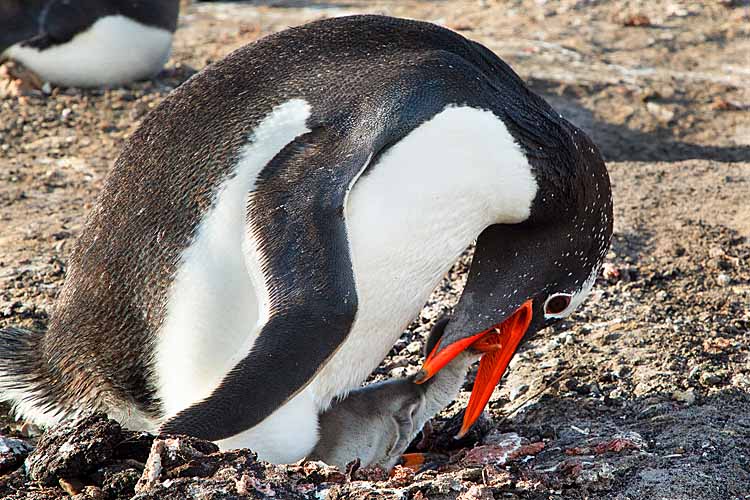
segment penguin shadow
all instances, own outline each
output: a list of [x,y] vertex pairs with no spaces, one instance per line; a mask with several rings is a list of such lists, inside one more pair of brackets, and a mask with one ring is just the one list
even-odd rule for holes
[[[116,92],[165,95],[182,84],[200,70],[186,64],[178,63],[164,67],[158,74],[149,78],[120,84],[95,86],[90,88],[71,86],[52,86],[52,96],[60,94],[98,97],[112,91]],[[7,82],[18,81],[18,93],[22,95],[43,96],[43,81],[34,73],[25,68],[22,64],[11,60],[1,60],[0,65],[0,87]]]
[[178,64],[165,66],[159,73],[148,79],[110,86],[102,86],[90,89],[74,87],[64,89],[69,92],[94,95],[101,95],[109,91],[129,93],[165,95],[178,87],[199,71],[199,70],[189,65],[178,63]]
[[151,81],[155,83],[164,83],[175,87],[180,85],[197,73],[199,70],[189,65],[182,63],[178,63],[174,65],[168,65],[158,74],[151,78]]
[[560,81],[531,78],[528,83],[533,90],[541,95],[560,113],[567,119],[585,131],[599,147],[606,161],[658,161],[673,162],[692,159],[701,159],[728,162],[747,161],[750,156],[750,146],[745,145],[729,146],[718,146],[697,144],[676,140],[672,136],[669,124],[661,126],[650,132],[645,132],[625,126],[600,120],[572,92],[561,95],[557,90],[560,86]]
[[[610,249],[620,259],[624,259],[628,258],[633,262],[639,262],[644,254],[647,254],[653,250],[653,246],[654,232],[645,227],[639,227],[637,232],[631,231],[616,231],[613,235],[611,242]],[[637,278],[634,274],[634,269],[627,269],[628,275],[626,280],[632,280]]]

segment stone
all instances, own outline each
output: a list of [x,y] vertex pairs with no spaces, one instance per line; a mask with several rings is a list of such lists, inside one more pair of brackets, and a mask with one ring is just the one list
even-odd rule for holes
[[87,415],[55,427],[42,435],[35,450],[26,458],[26,469],[31,480],[47,485],[55,485],[60,478],[85,476],[112,456],[114,447],[121,439],[121,426],[101,412]]
[[710,372],[706,372],[701,374],[700,379],[701,384],[705,386],[716,386],[720,384],[722,380],[722,377],[715,373]]
[[0,475],[14,470],[22,465],[24,460],[33,449],[31,445],[22,440],[10,437],[0,436]]
[[528,391],[529,387],[527,384],[522,384],[512,388],[510,391],[509,396],[510,401],[513,401]]
[[716,281],[719,286],[725,287],[731,284],[732,280],[730,276],[725,273],[721,273],[716,277]]
[[697,393],[694,388],[690,388],[684,391],[677,390],[673,392],[672,396],[674,400],[685,404],[689,406],[696,402],[697,397]]

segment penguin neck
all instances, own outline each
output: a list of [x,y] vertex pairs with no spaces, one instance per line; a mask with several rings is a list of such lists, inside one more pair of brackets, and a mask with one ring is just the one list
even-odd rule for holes
[[465,381],[467,372],[471,365],[478,360],[480,356],[470,352],[465,351],[461,353],[429,380],[422,385],[425,391],[424,393],[425,415],[435,415],[447,407],[450,403],[456,399]]
[[[517,223],[528,219],[537,190],[537,184],[526,157],[501,120],[490,111],[467,107],[450,106],[418,127],[388,150],[356,182],[348,198],[346,216],[357,285],[365,273],[388,274],[386,267],[398,268],[410,291],[431,292],[458,257],[488,225]],[[385,292],[383,288],[367,287],[380,293]],[[360,295],[365,288],[357,286]]]

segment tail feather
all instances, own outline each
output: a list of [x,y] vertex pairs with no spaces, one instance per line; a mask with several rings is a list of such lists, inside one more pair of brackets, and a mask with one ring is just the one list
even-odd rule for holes
[[66,412],[55,402],[60,400],[54,394],[61,389],[50,372],[49,367],[44,359],[41,343],[44,336],[43,332],[10,327],[0,329],[0,399],[10,403],[16,416],[43,425],[53,425],[66,416]]

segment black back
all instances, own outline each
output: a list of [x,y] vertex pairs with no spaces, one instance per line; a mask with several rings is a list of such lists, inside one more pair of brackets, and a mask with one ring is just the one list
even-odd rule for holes
[[74,36],[86,30],[101,17],[119,14],[137,21],[145,25],[162,28],[172,32],[176,30],[179,7],[179,0],[0,0],[0,54],[9,47],[20,42],[27,46],[43,49],[70,41]]

